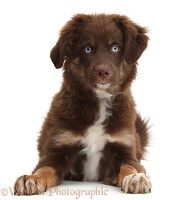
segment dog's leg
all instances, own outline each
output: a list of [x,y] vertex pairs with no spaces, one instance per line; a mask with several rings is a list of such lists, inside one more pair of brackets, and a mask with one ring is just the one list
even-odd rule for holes
[[27,195],[40,194],[44,192],[50,187],[56,186],[56,185],[60,184],[61,180],[67,175],[73,166],[79,151],[77,145],[69,147],[70,146],[64,146],[60,148],[54,148],[48,149],[48,155],[42,156],[40,159],[38,164],[31,175],[25,175],[18,178],[15,183],[14,189],[14,193],[17,195]]
[[125,164],[123,164],[122,166],[121,164],[120,172],[118,176],[118,179],[117,186],[122,188],[120,189],[122,190],[126,193],[146,193],[151,192],[151,187],[152,187],[150,179],[150,177],[145,174],[145,170],[142,165],[141,168],[143,168],[142,173],[138,173],[138,171],[133,167],[129,165]]
[[15,195],[27,195],[40,194],[46,191],[47,188],[55,186],[58,180],[55,169],[52,167],[40,167],[35,173],[31,175],[25,175],[18,178],[17,179],[15,183],[14,190]]

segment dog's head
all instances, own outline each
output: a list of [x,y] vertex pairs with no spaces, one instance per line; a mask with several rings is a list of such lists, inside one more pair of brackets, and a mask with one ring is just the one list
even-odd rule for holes
[[106,91],[113,95],[124,92],[129,88],[132,81],[136,75],[136,65],[137,61],[147,46],[148,39],[145,28],[141,27],[133,22],[125,16],[115,15],[107,15],[103,14],[97,15],[92,15],[78,14],[71,19],[62,29],[57,43],[51,51],[51,59],[57,69],[63,66],[67,77],[74,77],[71,79],[94,89]]

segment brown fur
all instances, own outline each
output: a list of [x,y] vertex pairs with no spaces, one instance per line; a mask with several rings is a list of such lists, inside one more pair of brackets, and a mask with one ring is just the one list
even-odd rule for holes
[[[131,82],[135,79],[137,70],[137,61],[147,46],[148,38],[146,34],[146,29],[141,27],[133,22],[125,16],[99,14],[101,15],[91,15],[77,14],[62,28],[59,39],[51,52],[51,59],[57,69],[63,67],[64,72],[63,76],[64,80],[60,92],[56,94],[52,102],[50,110],[42,127],[41,134],[38,140],[39,162],[33,172],[31,178],[39,176],[46,182],[45,190],[49,187],[57,185],[64,179],[77,180],[83,180],[84,176],[84,164],[87,159],[87,155],[80,153],[84,147],[81,141],[86,136],[88,128],[93,125],[99,117],[99,105],[102,100],[97,95],[95,91],[98,84],[104,85],[110,83],[110,87],[103,89],[98,89],[99,93],[103,92],[112,96],[110,107],[106,109],[110,112],[110,116],[105,119],[102,123],[104,127],[104,134],[108,134],[116,142],[107,142],[101,151],[102,155],[98,168],[98,181],[121,187],[121,184],[125,176],[134,173],[145,173],[144,167],[140,165],[140,161],[144,156],[145,149],[148,143],[148,130],[147,123],[136,113],[134,101],[130,91]],[[19,195],[41,193],[36,191],[27,192],[26,187],[22,186],[22,182],[26,185],[27,181],[22,181],[24,176],[17,179],[15,186],[15,193]],[[85,48],[92,51],[89,53],[85,52]],[[113,52],[113,48],[118,48],[117,52]],[[134,193],[141,193],[140,189]],[[127,170],[124,170],[124,166],[127,166]],[[45,176],[46,170],[50,169],[48,172]]]
[[137,174],[138,173],[137,170],[129,165],[121,165],[119,176],[118,179],[119,177],[117,184],[120,188],[121,187],[123,179],[127,176],[131,174]]

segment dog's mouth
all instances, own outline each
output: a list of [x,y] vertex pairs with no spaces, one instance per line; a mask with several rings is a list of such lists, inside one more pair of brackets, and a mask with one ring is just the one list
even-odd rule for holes
[[111,83],[107,83],[105,84],[96,84],[96,88],[101,89],[99,90],[104,90],[108,89],[113,85]]

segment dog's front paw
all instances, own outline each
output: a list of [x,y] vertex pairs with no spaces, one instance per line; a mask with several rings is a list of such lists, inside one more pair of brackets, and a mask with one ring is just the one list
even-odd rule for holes
[[29,176],[26,175],[22,176],[18,178],[17,179],[14,186],[14,194],[17,195],[28,195],[41,194],[46,191],[46,183],[43,179],[38,177],[38,176],[33,175]]
[[151,192],[151,189],[152,185],[150,179],[151,178],[143,173],[138,173],[136,174],[132,174],[125,177],[122,182],[121,190],[122,190],[126,193],[135,193],[133,194],[140,193],[146,193]]

